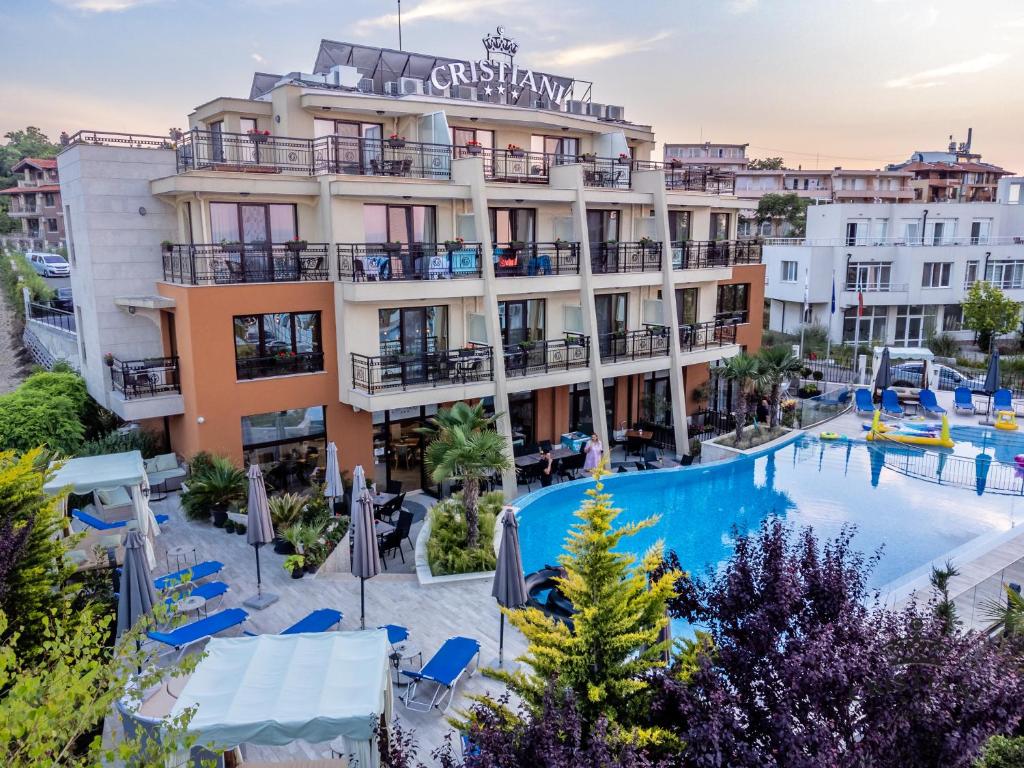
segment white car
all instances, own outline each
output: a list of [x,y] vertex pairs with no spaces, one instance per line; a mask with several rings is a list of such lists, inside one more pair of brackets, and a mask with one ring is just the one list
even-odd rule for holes
[[66,277],[70,276],[70,266],[66,260],[58,254],[38,252],[28,252],[26,257],[33,268],[38,274],[47,277]]
[[[921,386],[921,380],[923,364],[919,361],[893,365],[890,370],[891,374],[892,388],[896,390],[900,397],[911,398],[918,397]],[[929,367],[937,371],[940,390],[951,391],[961,386],[966,387],[973,393],[981,393],[984,389],[984,377],[979,376],[971,378],[966,376],[957,370],[941,364],[930,363]]]

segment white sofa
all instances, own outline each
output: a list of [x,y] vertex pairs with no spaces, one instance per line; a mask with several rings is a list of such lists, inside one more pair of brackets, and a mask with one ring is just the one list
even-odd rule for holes
[[164,483],[167,491],[180,490],[183,481],[187,474],[187,467],[179,459],[175,453],[166,453],[144,461],[146,473],[150,484]]

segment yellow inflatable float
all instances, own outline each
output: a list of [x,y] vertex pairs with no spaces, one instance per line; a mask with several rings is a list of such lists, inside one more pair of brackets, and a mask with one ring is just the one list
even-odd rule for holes
[[949,448],[954,447],[955,443],[951,437],[947,417],[943,414],[940,431],[936,434],[934,430],[925,430],[919,426],[914,428],[906,427],[892,427],[881,423],[880,411],[876,410],[874,416],[871,427],[866,437],[868,441],[880,440],[897,442],[907,444]]
[[996,412],[996,420],[993,426],[997,429],[1011,431],[1019,429],[1015,419],[1015,415],[1013,411],[1001,410]]

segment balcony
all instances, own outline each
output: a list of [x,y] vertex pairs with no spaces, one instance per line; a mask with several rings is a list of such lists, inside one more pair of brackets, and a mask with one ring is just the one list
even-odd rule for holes
[[584,186],[611,189],[631,189],[631,173],[633,166],[633,161],[630,157],[610,158],[602,158],[587,154],[580,156],[579,161],[583,167]]
[[28,306],[28,319],[72,334],[77,333],[75,313],[53,307],[32,302]]
[[180,387],[178,357],[157,357],[134,360],[124,360],[114,357],[107,362],[110,369],[112,394],[107,405],[124,420],[134,420],[183,414],[184,410]]
[[898,284],[885,281],[861,283],[846,283],[844,290],[850,292],[879,293],[902,292],[906,292],[910,289],[908,284]]
[[556,241],[548,243],[499,243],[494,245],[495,273],[497,277],[515,277],[578,274],[580,266],[578,242]]
[[736,344],[737,327],[744,319],[737,317],[727,321],[719,320],[701,323],[680,325],[678,329],[681,352],[687,353],[705,350],[712,348]]
[[669,350],[668,328],[661,326],[648,326],[645,330],[622,331],[603,334],[599,335],[599,346],[602,363],[614,363],[646,359],[667,355]]
[[571,157],[526,151],[521,149],[499,149],[470,145],[452,147],[453,156],[457,158],[480,156],[483,161],[485,178],[492,182],[547,184],[549,177],[549,170],[552,165],[576,162],[575,154]]
[[661,269],[662,246],[660,242],[642,241],[635,242],[608,242],[591,244],[591,257],[592,273],[599,274],[645,272],[655,272]]
[[672,243],[673,257],[673,269],[681,270],[687,269],[722,268],[737,265],[761,263],[762,245],[758,240],[738,240],[736,241],[682,241]]
[[219,245],[211,244],[175,244],[163,250],[164,281],[187,285],[215,285],[274,282],[325,281],[329,278],[327,262],[329,245],[297,241],[289,243],[261,244],[223,243]]
[[320,372],[324,370],[324,356],[322,352],[303,352],[297,353],[288,351],[269,356],[241,358],[236,359],[236,373],[238,380],[248,380],[300,374]]
[[337,244],[339,280],[353,282],[403,281],[480,278],[482,273],[481,260],[481,246],[477,243],[454,243],[448,244],[425,243]]
[[526,341],[504,349],[504,361],[507,377],[517,377],[543,375],[588,367],[590,359],[589,337],[579,334],[567,333],[564,339],[557,339],[537,341]]
[[456,385],[464,385],[493,381],[493,356],[491,346],[473,345],[469,348],[417,352],[413,353],[391,352],[375,356],[369,356],[351,353],[353,389],[371,395]]
[[718,194],[732,194],[735,190],[735,173],[706,166],[686,165],[681,163],[649,161],[633,161],[633,167],[637,170],[663,170],[665,175],[665,188],[670,191],[691,191]]

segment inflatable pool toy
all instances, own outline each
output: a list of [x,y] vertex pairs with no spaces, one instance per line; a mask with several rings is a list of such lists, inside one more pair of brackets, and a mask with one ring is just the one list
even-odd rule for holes
[[829,431],[824,431],[819,434],[820,439],[827,440],[836,440],[845,439],[845,436],[835,432]]
[[525,576],[528,597],[527,605],[539,610],[549,617],[565,623],[569,629],[573,630],[573,622],[572,617],[575,611],[569,600],[559,592],[556,586],[555,578],[566,576],[565,569],[557,566],[547,565],[543,568]]
[[1018,429],[1018,426],[1015,420],[1015,415],[1013,411],[1001,410],[996,412],[996,418],[994,426],[997,429],[1009,431],[1014,431]]
[[879,412],[877,410],[866,438],[869,441],[891,441],[906,444],[950,448],[954,447],[955,443],[951,438],[948,421],[945,415],[942,416],[941,429],[937,432],[932,428],[915,425],[886,425],[881,423]]

